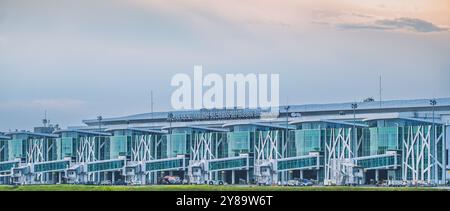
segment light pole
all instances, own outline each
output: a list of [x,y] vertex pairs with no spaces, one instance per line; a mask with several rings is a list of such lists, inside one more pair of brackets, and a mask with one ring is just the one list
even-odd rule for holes
[[433,131],[435,130],[435,107],[437,103],[438,102],[434,99],[432,99],[431,101],[430,99],[430,104],[432,107],[432,117]]
[[286,132],[286,143],[289,139],[289,132],[288,134],[289,130],[288,132],[289,120],[289,112],[290,106],[287,106],[285,107],[286,111],[286,130],[285,128]]
[[358,108],[358,104],[355,102],[356,103],[352,103],[351,106],[353,110],[353,135],[354,133],[353,137],[354,141],[352,142],[356,145],[353,146],[355,147],[354,149],[356,150],[357,143],[357,139],[356,124],[356,109]]
[[[172,145],[172,125],[173,113],[169,113],[168,117],[169,125],[169,146]],[[167,152],[170,153],[172,152]],[[171,147],[170,148],[171,150]]]
[[[288,128],[289,124],[289,112],[290,106],[286,106],[286,127],[285,131],[286,135],[285,134],[286,139],[285,141],[285,145],[286,147],[289,141],[289,132]],[[284,151],[286,150],[282,149],[283,158],[284,157],[288,156],[286,155],[284,155]],[[283,183],[286,179],[287,178],[283,178]],[[284,177],[288,176],[289,175],[284,175]],[[285,147],[283,146],[282,146],[283,148]],[[287,151],[286,153],[288,153]]]
[[[436,142],[436,138],[435,123],[435,107],[437,103],[436,99],[432,99],[431,101],[430,99],[430,104],[432,107],[432,130],[433,136],[432,136],[434,140],[433,141],[435,146],[434,147],[434,151],[435,157],[437,154],[437,146],[435,142]],[[437,184],[438,180],[438,170],[436,166],[435,168],[435,181]],[[436,157],[435,159],[437,159]]]
[[[100,154],[101,142],[100,144],[101,136],[101,122],[103,119],[103,118],[100,114],[97,118],[99,124],[98,139],[98,147],[97,154],[98,152],[97,156],[99,161],[100,160],[100,156],[101,152]],[[98,181],[100,184],[100,173],[96,174],[98,175]]]
[[353,126],[355,130],[356,124],[356,109],[358,108],[358,104],[357,103],[353,103],[352,105],[351,103],[351,106],[353,110]]

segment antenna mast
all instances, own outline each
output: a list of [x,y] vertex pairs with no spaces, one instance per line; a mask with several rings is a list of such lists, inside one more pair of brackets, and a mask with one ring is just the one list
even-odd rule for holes
[[44,113],[44,120],[43,118],[42,122],[45,128],[46,127],[47,127],[48,122],[47,115],[47,110],[45,110]]

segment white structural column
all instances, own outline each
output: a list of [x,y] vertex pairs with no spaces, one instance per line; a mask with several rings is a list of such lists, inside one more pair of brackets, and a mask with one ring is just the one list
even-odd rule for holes
[[[445,141],[446,139],[445,144],[446,142],[445,149],[447,149],[450,145],[450,126],[448,123],[445,127]],[[443,177],[446,178],[450,178],[450,175],[447,176],[447,172],[444,172],[444,173]],[[450,157],[450,150],[447,151],[449,152],[444,153],[444,156],[446,153],[446,156]],[[449,163],[446,163],[447,168],[445,169],[450,169],[450,167]]]
[[[328,140],[325,141],[325,174],[324,181],[325,185],[342,185],[354,182],[353,168],[355,165],[355,152],[359,151],[353,147],[359,147],[360,143],[356,144],[352,142],[353,130],[352,128],[338,128],[336,129],[327,130],[327,132],[331,133]],[[361,141],[361,138],[358,138],[359,142]]]
[[96,146],[95,141],[96,137],[80,137],[79,140],[80,142],[77,149],[77,163],[79,163],[92,162],[97,161],[96,154]]
[[[402,171],[403,180],[410,180],[414,183],[434,183],[436,184],[445,182],[445,173],[438,174],[440,168],[441,172],[445,172],[445,157],[441,156],[445,155],[444,126],[436,126],[436,131],[433,132],[432,125],[429,126],[412,126],[404,128],[406,130],[406,135],[403,139],[403,147],[404,157],[402,165],[403,173]],[[437,158],[441,157],[441,159]]]
[[130,164],[138,166],[132,175],[127,175],[127,181],[134,183],[146,184],[147,181],[155,184],[157,183],[157,176],[155,172],[151,173],[145,171],[145,163],[148,161],[155,160],[157,157],[157,150],[161,142],[158,135],[150,134],[145,134],[143,135],[133,135],[131,145],[131,160]]
[[[92,137],[82,136],[84,137],[79,137],[79,142],[78,146],[76,150],[76,162],[85,165],[85,164],[90,162],[94,162],[98,160],[98,153],[100,149],[96,149],[98,148],[96,142],[96,141],[100,142],[100,140],[96,137]],[[88,181],[95,181],[99,179],[99,175],[94,173],[84,173],[81,175],[77,176],[77,181],[82,181],[80,182],[84,183]],[[98,146],[100,146],[99,142]]]
[[[209,160],[216,159],[218,151],[218,146],[222,140],[218,138],[219,134],[217,133],[196,133],[193,137],[193,142],[191,145],[191,160],[189,161],[188,174],[190,181],[194,183],[203,183],[204,181],[212,178],[212,175],[208,168],[208,164]],[[216,148],[213,147],[216,146]]]
[[39,139],[30,139],[28,140],[27,159],[27,163],[45,162],[43,161],[45,161],[44,150],[45,152],[44,145],[45,139],[43,138]]
[[[49,157],[50,151],[52,148],[54,143],[49,143],[49,139],[43,138],[31,138],[27,140],[27,143],[28,147],[26,151],[26,162],[29,163],[38,163],[48,161]],[[47,177],[45,173],[38,173],[30,172],[32,173],[29,177],[27,183],[33,184],[36,183],[46,183],[48,180],[48,175]]]
[[153,135],[139,135],[134,137],[135,139],[133,142],[131,150],[131,160],[135,162],[153,160],[154,158],[152,151],[151,142]]
[[255,144],[255,165],[254,174],[256,178],[258,183],[275,184],[278,182],[278,176],[277,163],[278,159],[284,158],[284,155],[286,155],[287,143],[284,138],[280,137],[284,134],[277,130],[272,131],[257,132],[259,133],[257,142]]

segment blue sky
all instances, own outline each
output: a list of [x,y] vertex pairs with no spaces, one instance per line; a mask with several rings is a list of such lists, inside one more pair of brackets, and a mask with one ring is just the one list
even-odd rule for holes
[[154,90],[155,100],[155,110],[168,110],[170,106],[170,95],[175,88],[170,86],[171,77],[178,72],[192,74],[194,65],[202,64],[206,73],[280,73],[281,103],[297,104],[339,102],[361,100],[367,97],[378,97],[378,75],[383,75],[384,99],[399,99],[441,97],[450,97],[450,18],[450,2],[443,0],[376,1],[364,0],[318,1],[220,0],[215,1],[197,0],[139,0],[123,1],[111,0],[49,1],[0,0],[0,131],[27,129],[39,125],[46,109],[52,122],[63,126],[80,125],[82,119],[92,118],[100,114],[107,117],[125,115],[150,111],[150,90]]

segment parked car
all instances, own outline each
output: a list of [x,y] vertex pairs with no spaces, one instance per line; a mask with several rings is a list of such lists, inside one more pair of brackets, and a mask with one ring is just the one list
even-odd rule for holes
[[220,180],[208,180],[204,182],[206,183],[204,184],[213,185],[225,185],[224,181]]
[[162,178],[161,178],[159,183],[161,184],[165,184],[169,185],[170,184],[182,184],[182,181],[180,177],[176,176],[166,176]]
[[112,185],[112,182],[109,180],[104,180],[100,182],[100,185]]
[[313,181],[306,179],[301,179],[299,180],[300,186],[313,186],[314,182],[313,184]]
[[287,182],[287,186],[300,186],[300,184],[301,184],[299,180],[290,180]]

